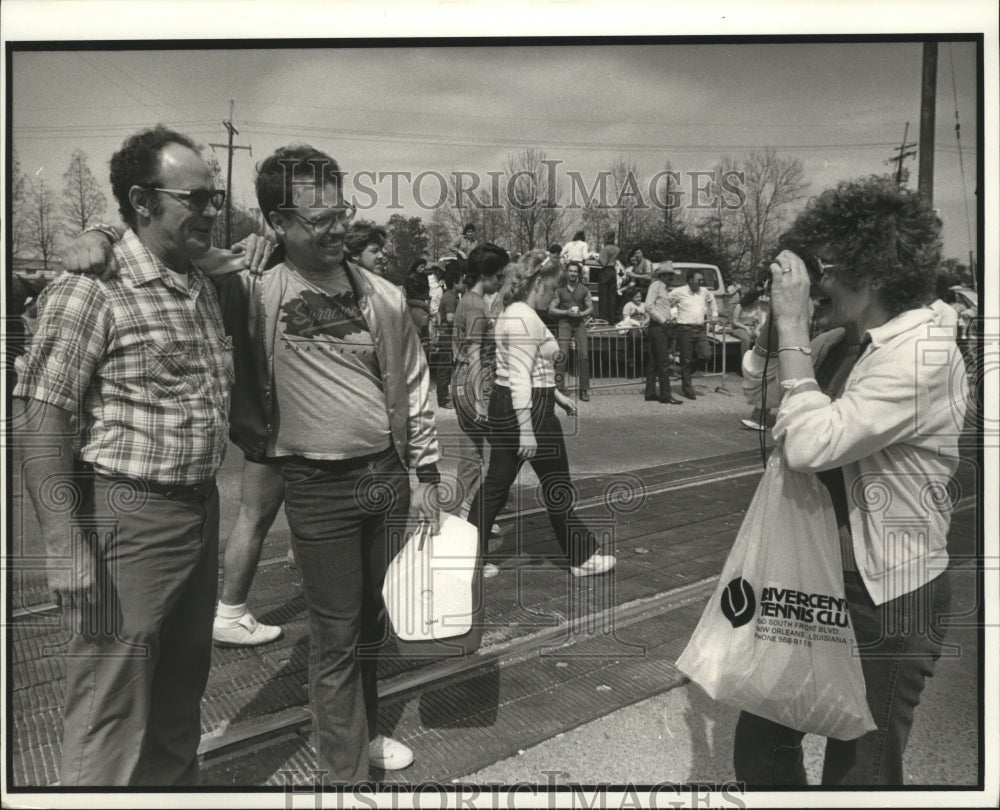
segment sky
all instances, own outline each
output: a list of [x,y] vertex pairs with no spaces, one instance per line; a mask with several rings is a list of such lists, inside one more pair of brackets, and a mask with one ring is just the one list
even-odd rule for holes
[[[908,144],[919,140],[922,48],[920,42],[844,42],[728,43],[703,39],[652,44],[591,41],[584,43],[456,46],[341,47],[329,39],[321,47],[297,48],[294,41],[271,41],[266,48],[242,49],[236,39],[199,50],[82,50],[71,42],[67,51],[14,52],[11,63],[10,130],[23,170],[59,188],[73,148],[82,147],[109,200],[109,220],[115,208],[107,181],[107,161],[128,133],[161,121],[206,145],[226,143],[224,126],[233,101],[234,144],[253,148],[234,152],[232,196],[240,205],[253,207],[253,165],[280,145],[305,141],[333,155],[348,172],[473,172],[488,187],[487,172],[503,170],[510,155],[526,147],[539,147],[560,164],[557,173],[578,172],[588,186],[619,157],[633,162],[647,179],[670,162],[691,198],[690,172],[711,171],[721,158],[773,147],[782,158],[801,160],[810,195],[847,178],[887,171],[909,121]],[[944,223],[944,255],[966,260],[976,241],[977,73],[975,44],[943,41],[938,50],[934,200]],[[423,208],[414,200],[413,185],[402,179],[395,209],[390,179],[366,182],[378,194],[358,197],[368,217],[383,222],[395,211],[428,219],[441,187],[434,177],[425,177],[419,188]],[[910,186],[917,184],[917,159],[909,159]],[[226,149],[206,147],[225,167]],[[961,126],[961,158],[955,135],[956,108]]]

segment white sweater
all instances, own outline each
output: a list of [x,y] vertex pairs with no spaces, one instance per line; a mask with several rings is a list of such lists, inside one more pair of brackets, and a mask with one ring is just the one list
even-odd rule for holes
[[553,388],[555,384],[554,358],[559,349],[558,343],[534,310],[524,302],[514,302],[505,309],[497,321],[495,329],[495,338],[497,346],[496,365],[496,383],[510,388],[514,408],[518,410],[530,408],[532,388]]

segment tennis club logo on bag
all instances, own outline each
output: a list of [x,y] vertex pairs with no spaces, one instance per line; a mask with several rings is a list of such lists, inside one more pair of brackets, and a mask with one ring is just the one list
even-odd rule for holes
[[721,593],[721,610],[734,629],[744,626],[753,619],[756,607],[756,600],[753,589],[749,583],[740,576],[731,581]]

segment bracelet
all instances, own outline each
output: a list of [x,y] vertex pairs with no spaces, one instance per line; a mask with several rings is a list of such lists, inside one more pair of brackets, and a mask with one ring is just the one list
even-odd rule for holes
[[805,355],[810,356],[814,353],[811,348],[807,346],[790,346],[788,347],[779,347],[778,352],[793,351],[797,351]]
[[761,347],[755,343],[753,347],[753,351],[757,356],[762,357],[777,357],[779,352],[767,352]]

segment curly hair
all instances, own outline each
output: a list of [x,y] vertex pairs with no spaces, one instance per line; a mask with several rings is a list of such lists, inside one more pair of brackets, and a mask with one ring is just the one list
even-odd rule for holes
[[504,278],[500,293],[501,299],[505,307],[516,301],[522,301],[526,299],[536,278],[547,280],[555,278],[561,284],[565,278],[565,271],[560,263],[548,261],[549,257],[547,251],[537,250],[531,250],[520,257],[518,261],[509,264],[504,272]]
[[[152,187],[163,184],[157,178],[160,167],[160,156],[163,149],[170,144],[176,143],[200,154],[200,147],[190,138],[158,123],[154,128],[143,130],[129,136],[123,143],[120,149],[114,153],[110,161],[110,182],[123,221],[134,230],[137,224],[136,213],[129,199],[130,189],[134,186]],[[157,203],[154,196],[149,208],[155,212]]]
[[868,283],[884,308],[892,315],[923,305],[933,291],[941,254],[941,222],[926,199],[917,193],[900,187],[890,177],[871,176],[857,180],[845,181],[813,198],[780,240],[782,247],[803,255],[822,247],[828,247],[836,264],[835,275],[855,290]]
[[338,163],[332,157],[308,145],[292,145],[279,148],[271,155],[258,164],[255,183],[258,204],[265,221],[270,224],[270,214],[280,209],[291,207],[294,186],[312,185],[318,189],[330,184],[342,189],[343,174]]
[[368,245],[374,244],[380,248],[385,246],[387,238],[387,231],[385,227],[378,225],[371,221],[360,219],[351,223],[344,238],[345,249],[350,257],[358,257]]

